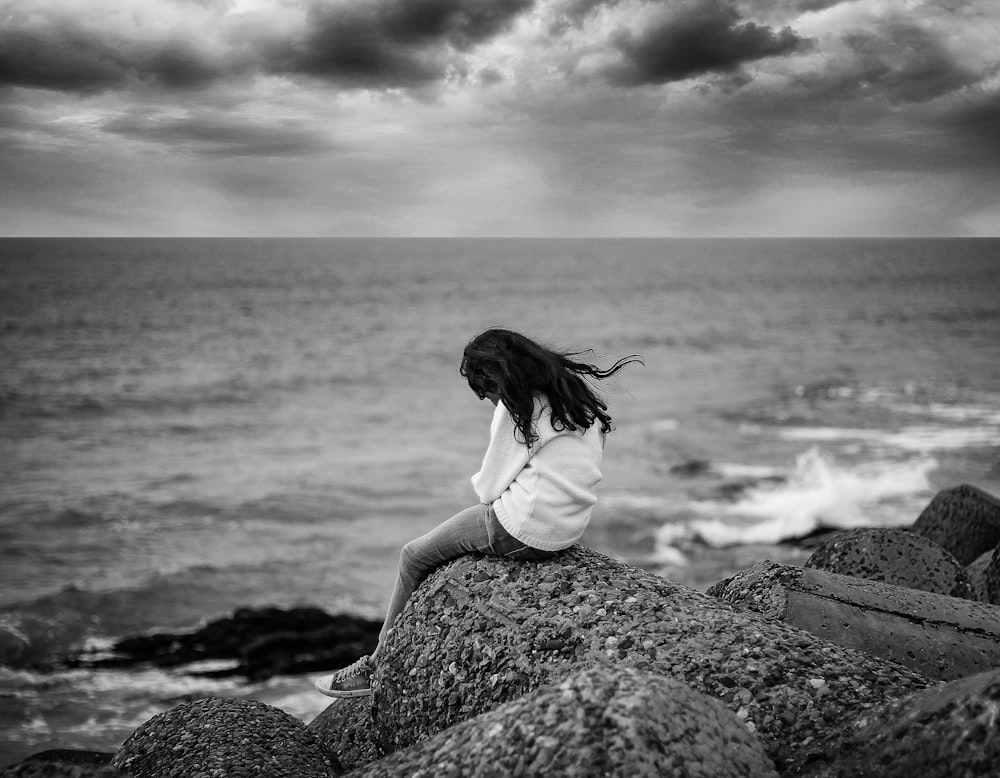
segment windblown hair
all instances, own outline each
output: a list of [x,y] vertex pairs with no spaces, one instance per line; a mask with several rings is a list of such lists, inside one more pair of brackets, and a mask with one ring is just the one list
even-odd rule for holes
[[604,380],[614,375],[629,363],[644,361],[637,354],[623,357],[606,370],[576,359],[594,351],[560,353],[541,345],[521,334],[505,329],[490,329],[473,338],[464,349],[460,370],[471,388],[481,399],[492,393],[497,393],[509,412],[525,443],[530,446],[539,438],[533,424],[534,396],[540,394],[546,398],[550,407],[552,426],[558,430],[584,430],[599,422],[602,433],[609,433],[613,428],[606,404],[596,393],[587,379]]

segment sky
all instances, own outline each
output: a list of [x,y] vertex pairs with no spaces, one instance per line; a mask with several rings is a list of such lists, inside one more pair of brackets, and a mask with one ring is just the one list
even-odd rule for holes
[[995,0],[0,0],[0,235],[59,236],[979,236],[1000,236],[1000,3]]

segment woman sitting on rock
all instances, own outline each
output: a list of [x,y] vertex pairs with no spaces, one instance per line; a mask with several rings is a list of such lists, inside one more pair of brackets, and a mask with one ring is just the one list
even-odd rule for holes
[[480,470],[471,479],[481,503],[464,510],[402,548],[394,590],[375,651],[344,669],[315,681],[316,689],[330,697],[357,697],[371,694],[370,679],[393,624],[416,587],[438,566],[471,551],[522,560],[540,560],[572,545],[581,537],[590,519],[601,468],[605,435],[613,429],[607,408],[586,379],[607,379],[631,362],[642,362],[636,355],[620,359],[607,370],[572,359],[588,352],[558,353],[518,333],[502,329],[491,329],[477,336],[465,347],[460,372],[480,400],[488,399],[495,405],[490,441]]

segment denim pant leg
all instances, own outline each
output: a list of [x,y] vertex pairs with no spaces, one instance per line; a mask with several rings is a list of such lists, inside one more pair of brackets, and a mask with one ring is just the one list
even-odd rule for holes
[[470,552],[481,551],[488,547],[489,539],[485,519],[489,506],[480,504],[465,509],[428,532],[403,546],[400,556],[396,580],[374,658],[384,643],[385,638],[399,614],[418,585],[435,569],[442,564]]
[[377,647],[372,657],[375,661],[393,624],[416,588],[431,572],[445,562],[473,552],[492,554],[519,560],[538,560],[552,556],[557,552],[534,549],[513,537],[501,526],[491,506],[479,504],[465,509],[422,536],[406,544],[401,551],[396,580]]

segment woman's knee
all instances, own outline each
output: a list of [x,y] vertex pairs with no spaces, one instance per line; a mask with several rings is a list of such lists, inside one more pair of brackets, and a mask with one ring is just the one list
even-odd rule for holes
[[421,543],[421,537],[406,543],[402,548],[400,554],[400,568],[405,570],[418,571],[423,571],[430,566],[429,558],[425,544]]

